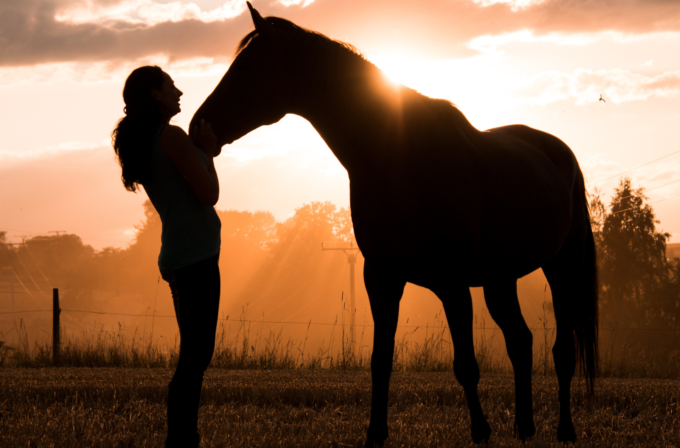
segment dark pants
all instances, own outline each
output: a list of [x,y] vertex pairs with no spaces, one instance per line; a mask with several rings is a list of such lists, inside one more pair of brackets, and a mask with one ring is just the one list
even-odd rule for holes
[[180,334],[180,347],[178,365],[169,386],[167,415],[168,425],[168,433],[165,447],[198,447],[200,440],[197,428],[198,409],[204,373],[213,357],[220,295],[220,276],[218,264],[219,255],[210,258],[180,269],[162,272],[163,279],[169,283],[172,293],[174,306]]

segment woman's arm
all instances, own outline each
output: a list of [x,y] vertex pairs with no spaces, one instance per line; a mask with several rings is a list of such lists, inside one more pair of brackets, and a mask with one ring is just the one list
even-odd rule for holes
[[[164,152],[173,162],[183,176],[187,181],[199,200],[203,204],[214,206],[219,198],[219,184],[213,161],[216,145],[202,145],[207,147],[201,148],[208,157],[209,162],[207,167],[196,149],[192,140],[179,126],[167,125],[161,133],[161,146]],[[194,132],[195,138],[199,140],[210,140],[211,129],[202,122],[201,129]]]

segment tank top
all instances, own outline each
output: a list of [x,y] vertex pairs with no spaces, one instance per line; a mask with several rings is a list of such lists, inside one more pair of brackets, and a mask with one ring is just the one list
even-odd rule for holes
[[[151,157],[152,179],[143,183],[144,188],[155,209],[159,213],[162,224],[161,248],[158,260],[158,264],[161,271],[175,270],[198,262],[216,255],[220,252],[221,237],[220,239],[221,222],[213,206],[201,203],[174,163],[162,150],[160,136],[165,124],[159,128],[154,140]],[[194,148],[206,165],[209,166],[209,159],[200,149]]]

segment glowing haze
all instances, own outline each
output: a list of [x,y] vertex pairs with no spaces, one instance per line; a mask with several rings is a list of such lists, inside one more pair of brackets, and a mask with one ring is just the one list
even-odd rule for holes
[[[680,149],[680,4],[664,0],[629,0],[621,3],[602,0],[382,0],[281,0],[254,4],[263,14],[280,16],[356,46],[391,78],[430,96],[450,99],[480,129],[520,122],[552,133],[567,141],[578,157],[591,189],[597,186],[610,196],[618,178],[603,180]],[[144,195],[124,192],[108,138],[122,111],[121,87],[127,74],[139,65],[158,64],[171,74],[185,94],[175,123],[185,128],[198,105],[210,93],[228,67],[238,40],[253,28],[243,1],[87,0],[24,0],[0,2],[0,230],[7,230],[10,241],[59,229],[78,234],[93,247],[124,246],[134,237],[134,225],[142,219]],[[269,210],[281,221],[304,203],[329,200],[341,207],[349,205],[347,174],[309,124],[291,115],[275,125],[260,129],[227,147],[216,161],[223,191],[217,209]],[[680,236],[680,196],[680,153],[629,172],[634,184],[646,187],[663,229]]]

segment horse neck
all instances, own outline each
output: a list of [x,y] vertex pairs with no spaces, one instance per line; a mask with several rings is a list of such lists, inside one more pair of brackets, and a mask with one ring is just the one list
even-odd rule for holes
[[[405,134],[415,125],[401,122],[407,108],[429,107],[434,107],[435,100],[430,99],[410,89],[387,82],[381,71],[367,61],[361,60],[350,54],[344,65],[314,67],[310,74],[299,78],[305,85],[304,93],[299,95],[298,113],[311,123],[350,174],[358,170],[382,166],[414,138]],[[474,129],[461,114],[459,136],[465,139],[465,133]],[[442,125],[434,121],[425,125],[434,127]],[[416,128],[424,135],[427,131],[422,126]]]

